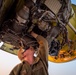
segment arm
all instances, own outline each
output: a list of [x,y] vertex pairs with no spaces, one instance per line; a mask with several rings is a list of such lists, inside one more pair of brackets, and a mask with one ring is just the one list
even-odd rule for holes
[[19,75],[20,71],[22,67],[22,63],[21,63],[17,65],[16,65],[12,70],[9,75]]
[[43,37],[33,32],[31,32],[31,35],[35,38],[36,38],[39,44],[39,57],[47,63],[48,61],[48,44],[47,40]]
[[25,61],[25,62],[20,63],[13,68],[9,75],[31,75],[31,68],[29,63]]

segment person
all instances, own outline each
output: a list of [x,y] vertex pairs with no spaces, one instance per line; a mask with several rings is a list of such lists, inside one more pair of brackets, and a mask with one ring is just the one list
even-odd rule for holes
[[[38,47],[35,48],[33,44],[33,42],[29,44],[29,42],[26,43],[28,44],[22,49],[21,48],[18,52],[18,56],[19,58],[22,62],[15,66],[12,71],[11,71],[9,75],[48,75],[48,43],[46,39],[40,35],[39,35],[32,31],[30,34],[35,38],[36,38],[37,42],[39,43],[39,47],[37,48]],[[34,56],[35,51],[37,51],[37,56]],[[27,49],[26,47],[28,45]]]
[[[48,75],[48,44],[46,40],[46,39],[41,36],[36,34],[37,33],[31,32],[31,35],[35,38],[36,38],[39,44],[39,49],[38,47],[34,47],[36,46],[34,42],[34,46],[33,47],[33,43],[32,41],[30,45],[27,41],[26,43],[28,44],[26,46],[25,44],[22,48],[21,46],[20,49],[18,53],[18,55],[19,59],[23,62],[14,67],[12,71],[11,71],[9,75]],[[15,32],[20,35],[22,34],[19,32],[23,32],[24,29],[27,25],[30,20],[29,19],[31,18],[30,15],[32,12],[29,10],[33,10],[32,9],[35,5],[33,1],[34,0],[4,0],[4,2],[1,8],[0,14],[0,30],[2,30],[1,28],[3,28],[3,25],[7,32],[8,29],[6,29],[7,26],[5,28],[5,24],[8,23],[7,25],[10,27],[8,28],[10,28]],[[12,27],[10,23],[10,26],[8,21],[11,21],[12,19],[13,27]],[[38,55],[36,56],[34,56],[35,52],[38,52]],[[39,1],[41,0],[36,0]],[[35,51],[36,50],[38,51]]]

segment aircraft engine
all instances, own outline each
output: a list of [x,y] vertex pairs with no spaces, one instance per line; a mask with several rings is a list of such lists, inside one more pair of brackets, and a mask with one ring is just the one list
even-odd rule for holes
[[68,35],[67,25],[75,32],[76,32],[75,28],[69,23],[69,19],[73,16],[74,12],[72,15],[72,10],[71,1],[69,0],[40,0],[42,1],[38,0],[33,0],[32,7],[29,11],[29,8],[25,6],[17,13],[15,18],[12,21],[11,19],[7,21],[4,22],[1,29],[0,34],[0,39],[4,42],[9,43],[13,45],[18,47],[20,39],[21,40],[27,40],[25,36],[27,34],[29,35],[30,32],[33,31],[40,35],[41,35],[46,38],[49,44],[49,55],[54,56],[58,56],[59,52],[65,44],[68,44],[68,46],[70,45],[70,41]]

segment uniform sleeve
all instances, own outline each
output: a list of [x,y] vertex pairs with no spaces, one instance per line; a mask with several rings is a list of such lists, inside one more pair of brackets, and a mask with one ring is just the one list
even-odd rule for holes
[[38,56],[47,63],[46,64],[48,63],[48,44],[47,40],[43,37],[39,35],[38,34],[37,38],[36,38],[39,44],[39,52]]
[[9,75],[19,75],[19,73],[22,67],[22,63],[21,63],[17,65],[12,69],[12,70]]
[[32,71],[30,66],[28,62],[23,62],[15,66],[12,70],[9,75],[31,75]]
[[11,7],[15,0],[5,0],[3,3],[3,4],[0,11],[0,26],[2,24],[6,16],[6,15]]

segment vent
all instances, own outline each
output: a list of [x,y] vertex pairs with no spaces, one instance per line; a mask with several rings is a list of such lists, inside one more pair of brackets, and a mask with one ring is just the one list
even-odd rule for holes
[[53,13],[57,14],[59,11],[59,10],[61,7],[62,6],[58,0],[46,0],[45,3],[45,4]]

